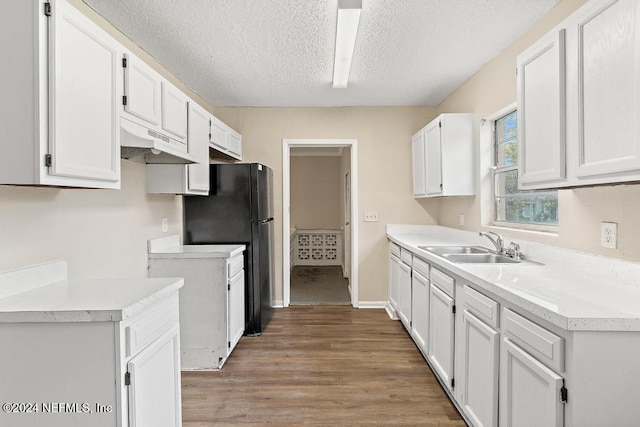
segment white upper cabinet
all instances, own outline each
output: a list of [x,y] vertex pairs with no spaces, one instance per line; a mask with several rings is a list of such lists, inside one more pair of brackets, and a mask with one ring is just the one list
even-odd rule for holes
[[475,194],[473,128],[473,114],[446,113],[439,116],[413,136],[412,140],[414,197],[458,196]]
[[[551,188],[613,183],[640,180],[640,64],[640,2],[633,0],[591,0],[518,57],[518,101],[520,128],[519,139],[519,161],[522,188]],[[563,131],[563,123],[566,118],[566,126]]]
[[188,140],[189,154],[195,158],[197,163],[187,165],[179,164],[147,164],[147,193],[157,193],[191,195],[208,195],[209,191],[209,127],[211,115],[196,103],[189,101],[188,110]]
[[128,54],[124,54],[123,58],[124,72],[124,111],[133,115],[153,125],[159,125],[161,118],[161,79],[160,75],[149,66],[134,55]]
[[214,116],[211,117],[210,134],[210,147],[213,149],[212,154],[213,158],[218,154],[221,158],[233,160],[242,160],[242,135],[232,129],[220,120]]
[[424,132],[420,131],[412,136],[412,153],[413,175],[413,193],[414,197],[422,197],[426,196],[426,167],[424,159],[425,159],[425,145]]
[[529,188],[531,184],[564,179],[566,166],[565,153],[566,134],[565,123],[565,30],[561,28],[548,34],[517,57],[518,127],[518,150],[522,160],[519,164],[518,180],[522,187]]
[[4,58],[11,58],[11,65],[2,68],[0,75],[2,99],[0,110],[3,137],[0,143],[4,154],[0,160],[0,184],[42,185],[97,188],[120,188],[119,134],[117,124],[117,95],[120,91],[118,75],[119,45],[104,31],[65,1],[46,2],[13,0],[5,3],[0,21],[0,37],[3,41],[0,52]]
[[187,112],[189,99],[184,93],[168,82],[164,81],[161,84],[162,91],[161,103],[162,129],[170,133],[174,137],[180,140],[187,140]]

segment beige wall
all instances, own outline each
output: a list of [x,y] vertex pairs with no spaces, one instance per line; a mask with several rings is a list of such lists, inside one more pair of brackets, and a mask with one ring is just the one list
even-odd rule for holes
[[[640,185],[619,185],[559,191],[559,223],[557,235],[517,232],[505,229],[499,230],[504,235],[608,256],[640,261],[640,242],[637,238],[640,233],[640,221],[636,220],[640,212]],[[583,4],[586,0],[562,0],[540,21],[463,85],[438,107],[438,112],[474,112],[478,119],[486,117],[516,101],[516,77],[515,72],[516,56]],[[465,214],[465,229],[481,230],[480,197],[442,199],[438,223],[447,226],[461,228],[458,224],[459,214]],[[604,249],[599,243],[601,221],[618,222],[618,249]]]
[[290,164],[291,227],[298,229],[339,229],[342,223],[341,182],[341,157],[335,156],[291,156]]
[[[435,116],[435,109],[427,107],[405,108],[213,108],[213,114],[243,134],[244,145],[244,161],[264,163],[274,169],[275,238],[276,300],[282,301],[282,140],[301,138],[354,138],[358,140],[359,219],[359,301],[383,301],[387,299],[387,246],[385,228],[386,223],[411,223],[432,224],[437,222],[438,201],[418,202],[412,198],[411,150],[410,143],[411,135]],[[378,210],[380,222],[363,222],[364,210]]]

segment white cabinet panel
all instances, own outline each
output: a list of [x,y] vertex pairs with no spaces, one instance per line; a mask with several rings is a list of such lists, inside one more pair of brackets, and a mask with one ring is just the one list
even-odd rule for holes
[[429,280],[414,269],[412,277],[412,309],[411,334],[417,345],[426,356],[427,353],[427,344],[429,320]]
[[210,116],[203,108],[192,102],[189,103],[188,128],[188,140],[189,152],[196,157],[198,164],[187,165],[188,175],[187,193],[194,192],[201,192],[208,193],[209,189],[209,156],[208,137]]
[[398,303],[399,299],[399,295],[401,271],[401,262],[399,258],[394,255],[390,253],[389,258],[389,303],[392,309],[397,312],[399,310]]
[[454,362],[454,315],[453,311],[454,303],[454,299],[450,297],[433,284],[430,285],[429,308],[428,359],[436,372],[447,388],[452,389],[452,385]]
[[442,176],[441,137],[441,123],[439,120],[431,123],[426,127],[424,132],[426,164],[426,194],[431,195],[437,195],[441,194],[443,189]]
[[44,14],[44,1],[14,1],[3,2],[3,12],[0,16],[0,39],[5,41],[0,49],[3,58],[7,58],[7,65],[0,70],[2,137],[0,144],[4,156],[0,157],[0,184],[43,185],[95,188],[120,188],[120,134],[117,127],[118,95],[121,90],[121,81],[117,78],[119,69],[119,44],[103,30],[64,0],[48,3],[50,11],[49,17]]
[[425,143],[424,132],[420,131],[412,137],[412,153],[413,175],[413,193],[414,197],[421,197],[426,196],[426,181],[425,150]]
[[240,159],[242,158],[242,135],[236,132],[232,128],[229,131],[229,152],[233,155]]
[[565,154],[566,143],[565,114],[566,110],[565,71],[565,29],[559,29],[545,36],[517,57],[518,131],[518,141],[519,165],[518,181],[521,187],[532,188],[526,185],[565,178],[566,163]]
[[225,151],[229,150],[229,128],[224,123],[217,119],[218,118],[213,117],[211,121],[211,132],[210,141],[215,147]]
[[180,363],[179,330],[177,326],[167,334],[157,340],[126,364],[130,380],[128,397],[129,405],[129,427],[163,426],[170,427],[181,426],[181,407],[175,403],[180,402],[181,378],[179,369]]
[[563,385],[563,378],[543,365],[508,339],[504,338],[502,342],[500,370],[500,426],[507,427],[533,427],[546,426],[555,427],[563,425],[563,405],[561,399],[561,389]]
[[[244,310],[245,304],[244,281],[245,279],[244,270],[242,270],[229,280],[228,297],[228,334],[229,340],[228,349],[229,355],[244,333],[245,325],[245,316]],[[241,255],[238,259],[243,260]]]
[[463,313],[462,324],[463,324],[462,337],[463,349],[456,349],[462,353],[463,361],[461,369],[457,374],[461,388],[459,392],[460,403],[466,413],[476,426],[480,427],[497,426],[498,418],[498,379],[499,357],[499,333],[474,316],[466,309]]
[[124,93],[126,97],[126,102],[124,102],[124,111],[144,120],[153,125],[160,125],[161,115],[161,76],[149,66],[134,55],[129,54],[125,54],[123,58],[124,62]]
[[161,84],[162,93],[161,102],[162,129],[170,133],[177,138],[183,140],[187,139],[187,112],[189,99],[186,95],[168,82],[164,81]]
[[635,0],[597,0],[589,3],[570,19],[569,27],[575,52],[571,62],[576,79],[570,81],[569,94],[577,103],[574,125],[578,142],[578,178],[640,169],[640,89],[640,4]]
[[411,329],[411,323],[412,315],[411,311],[412,307],[411,301],[412,297],[411,280],[411,267],[403,262],[400,262],[399,267],[399,274],[398,297],[397,303],[398,313],[400,319],[409,332]]

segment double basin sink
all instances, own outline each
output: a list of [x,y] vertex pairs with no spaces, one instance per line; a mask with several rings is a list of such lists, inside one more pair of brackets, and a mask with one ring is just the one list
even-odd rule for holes
[[505,255],[499,254],[489,249],[479,246],[418,246],[419,248],[427,251],[456,263],[471,263],[494,264],[516,264],[521,261]]

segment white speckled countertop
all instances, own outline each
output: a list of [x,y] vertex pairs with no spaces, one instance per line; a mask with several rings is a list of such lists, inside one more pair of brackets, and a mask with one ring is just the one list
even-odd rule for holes
[[171,235],[163,238],[153,239],[148,241],[148,258],[229,258],[237,254],[241,253],[246,249],[245,245],[230,244],[220,245],[184,245],[180,244],[179,235]]
[[0,323],[35,322],[79,322],[102,321],[119,321],[135,315],[148,306],[181,288],[184,283],[183,278],[68,280],[65,260],[46,263],[0,273]]
[[566,330],[585,331],[640,331],[640,264],[616,259],[603,257],[535,243],[518,240],[523,254],[532,260],[543,264],[528,263],[512,264],[472,264],[454,263],[420,248],[418,246],[478,245],[493,249],[488,239],[480,236],[476,233],[435,226],[387,225],[387,235],[390,240],[407,249],[427,261],[467,280],[503,299]]

